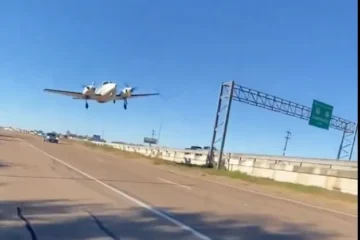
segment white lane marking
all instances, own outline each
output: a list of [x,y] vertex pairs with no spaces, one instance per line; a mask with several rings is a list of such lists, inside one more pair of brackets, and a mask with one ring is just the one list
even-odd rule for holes
[[170,172],[175,174],[181,176],[193,179],[201,180],[206,182],[215,184],[226,187],[232,188],[237,190],[240,191],[251,193],[256,195],[263,196],[274,199],[281,200],[287,202],[289,202],[307,207],[324,211],[355,218],[358,218],[358,215],[339,211],[330,209],[329,208],[321,207],[316,205],[310,204],[292,199],[269,194],[254,190],[247,189],[239,187],[229,184],[222,183],[197,177],[187,175],[176,172],[172,170],[165,169],[160,167],[150,165],[140,162],[142,161],[137,161],[137,163],[141,164],[148,167],[153,168],[167,172]]
[[199,178],[181,174],[171,170],[165,170],[164,168],[164,170],[178,175],[201,180],[207,182],[227,187],[235,189],[240,191],[252,193],[256,195],[266,196],[267,197],[275,199],[293,203],[300,205],[301,205],[316,209],[329,212],[347,216],[352,217],[357,219],[358,215],[348,213],[330,209],[322,207],[291,199],[283,197],[273,195],[265,193],[258,191],[247,189],[235,186],[230,184],[222,183],[210,180],[202,179]]
[[121,191],[105,183],[86,173],[61,160],[36,147],[22,139],[18,139],[24,142],[34,149],[40,152],[58,162],[77,172],[90,179],[111,190],[116,193],[131,201],[144,208],[148,210],[154,214],[160,217],[169,221],[182,229],[190,232],[197,237],[202,240],[211,240],[211,238],[203,234],[173,218],[167,215],[160,211],[155,209],[149,205],[137,199],[132,197]]
[[175,174],[179,176],[185,177],[202,181],[215,184],[220,186],[232,188],[236,190],[254,194],[255,195],[263,196],[274,199],[281,200],[287,202],[289,202],[300,205],[315,209],[346,216],[356,218],[358,218],[358,215],[330,209],[329,208],[321,207],[316,205],[310,204],[300,201],[284,197],[282,197],[254,190],[247,189],[235,186],[230,184],[222,183],[197,177],[187,175],[176,172],[177,171],[170,170],[155,166],[146,164],[141,162],[142,161],[137,161],[137,163],[141,163],[140,164],[151,168],[155,168],[162,171],[169,172]]
[[232,188],[236,190],[254,194],[255,195],[263,196],[274,199],[281,200],[287,202],[289,202],[300,205],[315,209],[346,216],[356,218],[358,218],[358,215],[339,211],[330,209],[329,208],[321,207],[316,205],[310,204],[300,201],[284,197],[282,197],[254,190],[247,189],[235,186],[230,184],[222,183],[210,180],[208,180],[198,177],[191,176],[179,173],[172,170],[170,170],[155,166],[146,164],[141,162],[142,161],[138,161],[136,162],[144,166],[167,172],[173,173],[179,176],[185,177],[202,181],[215,184],[220,186]]
[[103,160],[100,158],[95,158],[95,160],[101,163],[103,163]]
[[191,190],[191,187],[186,186],[184,185],[178,184],[174,182],[172,182],[168,180],[160,178],[158,178],[158,180],[172,184],[177,186],[180,187],[190,190]]

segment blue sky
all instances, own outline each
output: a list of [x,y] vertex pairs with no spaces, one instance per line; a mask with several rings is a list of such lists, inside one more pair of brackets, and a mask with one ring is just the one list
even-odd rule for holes
[[[24,1],[13,0],[0,2],[0,80],[2,91],[0,98],[0,125],[10,125],[26,128],[38,128],[65,132],[67,130],[84,134],[104,134],[108,140],[118,140],[141,143],[144,136],[150,136],[153,128],[157,132],[162,122],[161,144],[174,147],[202,146],[210,144],[219,88],[222,81],[235,80],[238,84],[311,106],[313,98],[334,105],[334,115],[357,122],[357,1],[319,0],[290,1],[284,0],[269,1],[237,0],[218,1],[200,0],[168,1],[164,0],[150,1],[141,0],[121,1]],[[285,131],[292,130],[292,138],[289,143],[287,155],[332,158],[336,157],[342,133],[336,130],[324,130],[309,126],[308,122],[240,103],[233,102],[225,151],[270,154],[282,154],[285,138]],[[161,91],[165,99],[158,97],[129,100],[128,110],[124,111],[121,103],[98,104],[92,101],[87,111],[84,102],[42,92],[42,88],[54,88],[81,91],[81,84],[100,83],[106,80],[114,81],[121,85],[127,83],[139,87],[139,92]]]

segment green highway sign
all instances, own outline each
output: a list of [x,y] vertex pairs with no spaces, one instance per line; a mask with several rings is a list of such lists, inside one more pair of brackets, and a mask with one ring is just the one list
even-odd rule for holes
[[326,104],[316,100],[313,100],[313,103],[310,117],[309,121],[309,125],[310,125],[328,130],[330,125],[331,117],[332,119],[333,106]]

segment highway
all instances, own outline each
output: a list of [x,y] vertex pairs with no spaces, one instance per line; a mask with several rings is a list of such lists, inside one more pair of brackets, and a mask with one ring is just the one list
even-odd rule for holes
[[152,164],[140,163],[131,159],[112,156],[62,141],[58,144],[43,143],[41,138],[16,132],[0,131],[0,239],[145,239],[167,240],[172,239],[190,240],[194,239],[257,240],[263,239],[298,240],[318,239],[325,240],[350,240],[357,239],[357,217],[318,209],[291,202],[226,187],[198,179],[181,176],[163,170]]

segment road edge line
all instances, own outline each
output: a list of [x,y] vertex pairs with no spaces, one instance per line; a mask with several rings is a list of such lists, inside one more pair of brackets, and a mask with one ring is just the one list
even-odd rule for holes
[[69,168],[76,172],[77,172],[86,177],[111,190],[116,193],[144,208],[148,210],[154,214],[170,222],[184,230],[185,230],[191,233],[197,237],[202,240],[212,240],[211,238],[203,234],[181,222],[173,218],[143,202],[137,199],[132,197],[125,193],[105,183],[86,173],[76,168],[62,160],[53,156],[50,154],[34,146],[23,139],[17,138],[39,152],[47,156]]

